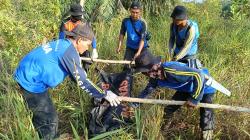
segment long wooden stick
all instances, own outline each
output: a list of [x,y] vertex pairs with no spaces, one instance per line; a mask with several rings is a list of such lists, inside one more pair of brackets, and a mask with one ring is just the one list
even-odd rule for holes
[[132,61],[122,60],[111,60],[97,59],[93,59],[86,57],[81,57],[81,60],[87,61],[91,61],[105,63],[116,64],[135,64],[134,60],[132,63],[130,62]]
[[[123,101],[128,102],[134,102],[141,103],[154,104],[171,105],[181,105],[185,104],[186,101],[181,101],[167,100],[151,99],[134,98],[128,97],[124,97],[120,96],[119,98]],[[219,109],[233,111],[241,112],[245,112],[250,113],[250,109],[249,108],[241,107],[232,106],[216,104],[199,103],[197,106],[200,107],[208,108]]]

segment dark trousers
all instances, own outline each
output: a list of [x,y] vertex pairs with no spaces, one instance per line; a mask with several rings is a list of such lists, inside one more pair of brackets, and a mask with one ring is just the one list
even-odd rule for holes
[[[138,50],[139,49],[134,49],[127,47],[126,48],[125,55],[124,56],[124,60],[132,61],[134,57]],[[125,65],[124,66],[123,70],[128,70],[130,67],[131,66],[127,64]],[[141,52],[142,53],[144,51],[148,51],[148,49],[144,47]]]
[[[200,129],[201,127],[202,131],[209,130],[213,130],[214,128],[214,116],[213,109],[207,108],[200,108]],[[169,105],[164,108],[164,119],[168,120],[172,117],[174,112],[180,108],[182,106],[176,105]],[[181,101],[185,101],[190,97],[189,93],[178,92],[178,91],[173,95],[172,99],[174,100]],[[204,94],[202,99],[201,102],[202,103],[212,103],[213,95],[214,94]]]
[[22,95],[27,104],[28,107],[32,112],[33,113],[32,122],[35,128],[38,132],[40,138],[47,140],[51,140],[55,138],[56,138],[58,129],[58,117],[55,108],[51,99],[48,92],[47,91],[42,93],[37,94],[29,92],[22,88]]
[[[82,66],[86,72],[88,71],[90,66],[92,63],[91,61],[82,61]],[[90,51],[86,50],[83,54],[80,54],[81,57],[89,57],[90,59],[91,55]]]

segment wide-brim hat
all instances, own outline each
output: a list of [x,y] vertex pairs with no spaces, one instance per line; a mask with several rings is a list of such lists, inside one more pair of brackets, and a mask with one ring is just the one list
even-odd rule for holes
[[78,36],[88,39],[92,41],[94,37],[94,34],[89,23],[82,23],[78,24],[72,31],[64,31],[64,33],[68,36],[69,36],[73,37]]
[[187,19],[187,9],[183,6],[176,6],[173,11],[171,15],[172,18],[175,19],[179,20],[183,20]]
[[69,14],[72,16],[79,16],[83,15],[83,9],[81,5],[79,4],[72,4],[70,7]]
[[135,72],[146,72],[150,71],[153,65],[156,64],[160,63],[161,62],[161,58],[162,57],[158,56],[157,57],[150,53],[152,52],[148,51],[143,51],[135,60]]

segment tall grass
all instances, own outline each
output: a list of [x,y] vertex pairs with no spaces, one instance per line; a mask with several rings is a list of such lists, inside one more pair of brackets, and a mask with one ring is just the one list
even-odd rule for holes
[[[49,39],[56,38],[62,14],[64,14],[66,4],[73,2],[69,0],[61,1],[46,1],[4,0],[0,6],[0,34],[0,126],[0,139],[38,139],[37,134],[33,127],[31,120],[32,115],[26,108],[17,86],[12,78],[12,74],[19,61],[24,55],[38,44],[45,38]],[[223,104],[250,107],[250,79],[248,75],[250,72],[249,66],[250,52],[250,30],[249,19],[242,20],[238,21],[234,20],[226,20],[220,17],[220,11],[221,5],[218,1],[210,0],[198,5],[192,4],[185,4],[190,10],[190,18],[198,22],[201,34],[199,42],[199,57],[207,68],[208,67],[213,77],[227,87],[233,92],[232,97],[229,98],[217,92],[213,102]],[[100,139],[104,138],[113,139],[199,139],[199,114],[198,110],[190,110],[183,107],[181,112],[176,112],[175,117],[171,120],[174,126],[164,133],[159,130],[162,124],[163,107],[158,105],[142,105],[140,109],[135,112],[134,124],[123,129],[103,134],[92,139]],[[57,88],[50,90],[60,119],[59,124],[59,134],[68,133],[77,138],[88,137],[87,129],[88,113],[91,108],[91,98],[74,85],[68,78],[67,80]],[[250,127],[250,114],[217,110],[215,112],[216,120],[215,139],[249,139]],[[121,21],[125,17],[130,14],[125,12],[113,18],[106,22],[93,23],[95,28],[97,39],[97,45],[99,52],[99,57],[107,59],[123,59],[123,54],[114,53],[116,48]],[[147,21],[149,28],[153,35],[149,49],[155,54],[166,57],[169,33],[169,26],[171,21],[168,10],[163,15],[157,16],[148,14],[144,10],[144,17]],[[122,66],[118,65],[94,64],[88,74],[94,82],[98,81],[97,75],[94,71],[94,66],[109,72],[118,72],[122,70]],[[142,75],[138,74],[134,76],[133,95],[138,95],[139,91],[142,90],[147,83],[147,78]],[[152,98],[168,99],[172,96],[174,91],[165,89],[159,89],[152,96]]]

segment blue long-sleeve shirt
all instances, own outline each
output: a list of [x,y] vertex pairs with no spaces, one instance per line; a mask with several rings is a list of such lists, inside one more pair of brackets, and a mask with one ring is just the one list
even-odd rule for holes
[[45,91],[49,88],[53,88],[60,84],[68,75],[72,77],[84,91],[97,98],[101,98],[105,95],[103,91],[94,84],[88,79],[85,71],[81,67],[79,54],[78,53],[73,45],[70,40],[66,39],[60,39],[48,43],[43,45],[41,45],[34,49],[23,58],[16,69],[14,75],[14,79],[26,90],[30,92],[39,94]]
[[195,22],[191,20],[188,20],[187,25],[188,26],[180,30],[179,31],[177,25],[172,23],[170,26],[170,30],[169,47],[170,55],[174,57],[176,60],[180,60],[185,57],[188,56],[192,55],[196,55],[198,50],[198,43],[199,33],[198,24]]
[[211,87],[209,87],[205,85],[206,79],[205,81],[204,74],[208,74],[208,71],[204,70],[199,70],[190,68],[186,66],[186,64],[178,62],[170,61],[172,62],[166,62],[162,64],[162,68],[164,69],[164,74],[165,80],[151,79],[150,80],[144,90],[139,94],[139,98],[143,98],[148,97],[146,96],[150,94],[158,87],[169,88],[184,92],[190,94],[190,99],[193,103],[197,104],[202,98],[204,93],[205,94],[213,94],[216,90]]

